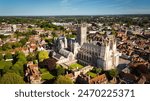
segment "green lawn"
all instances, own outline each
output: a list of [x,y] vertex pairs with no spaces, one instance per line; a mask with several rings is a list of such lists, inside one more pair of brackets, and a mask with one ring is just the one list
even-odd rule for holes
[[74,63],[70,65],[69,68],[70,69],[76,69],[78,66],[78,69],[80,69],[84,67],[85,66],[81,66],[83,65],[76,63]]
[[49,73],[49,70],[48,72],[46,68],[43,68],[39,70],[43,73],[41,74],[42,80],[49,80],[54,78],[54,76],[53,75]]
[[92,77],[93,78],[97,76],[98,75],[92,72],[88,72],[87,75]]

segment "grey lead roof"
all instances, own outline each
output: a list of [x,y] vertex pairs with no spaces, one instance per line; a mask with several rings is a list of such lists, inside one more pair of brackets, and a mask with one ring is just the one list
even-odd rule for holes
[[64,49],[60,49],[59,53],[64,56],[67,57],[68,57],[68,56],[71,52],[68,51]]

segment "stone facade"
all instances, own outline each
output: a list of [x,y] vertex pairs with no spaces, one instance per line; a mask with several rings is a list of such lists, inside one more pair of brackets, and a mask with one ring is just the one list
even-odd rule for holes
[[78,41],[80,46],[82,46],[85,42],[86,44],[87,38],[87,28],[86,24],[83,24],[79,26],[77,30],[78,30],[77,38],[77,42]]
[[100,44],[99,42],[88,43],[84,43],[78,53],[78,57],[77,57],[79,62],[86,65],[93,65],[97,67],[101,67],[105,70],[108,70],[113,69],[118,66],[119,62],[119,54],[117,50],[116,49],[116,41],[113,36],[109,35],[109,37],[108,35],[105,41],[104,39],[104,43]]
[[[87,41],[87,28],[86,24],[82,24],[78,27],[77,40],[75,39],[70,41],[70,43],[67,43],[67,39],[63,36],[64,37],[59,37],[57,40],[57,45],[59,46],[56,46],[59,54],[65,57],[63,60],[62,58],[60,63],[64,63],[68,61],[72,61],[73,59],[73,58],[78,60],[79,63],[86,65],[90,65],[103,68],[104,70],[108,70],[113,69],[118,66],[119,62],[119,55],[120,55],[116,48],[116,40],[114,36],[110,34],[112,33],[110,32],[109,32],[103,37],[101,41],[93,41],[89,43]],[[66,47],[69,46],[68,48]],[[70,50],[69,48],[70,46]],[[72,55],[73,53],[73,57]]]
[[67,40],[66,37],[62,36],[57,39],[57,44],[56,42],[57,46],[58,51],[59,50],[63,48],[64,49],[65,47],[65,50],[68,46]]

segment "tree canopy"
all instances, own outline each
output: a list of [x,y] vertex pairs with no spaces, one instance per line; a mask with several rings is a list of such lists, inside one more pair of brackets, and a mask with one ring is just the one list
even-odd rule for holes
[[49,57],[49,55],[47,51],[40,51],[38,55],[38,59],[41,63],[44,59],[48,59]]
[[101,73],[102,72],[102,68],[93,68],[92,72],[93,72],[97,74]]
[[1,52],[0,55],[0,61],[3,60],[3,56]]
[[19,52],[16,57],[17,61],[19,61],[23,63],[23,64],[27,62],[25,54],[23,52]]
[[24,43],[22,43],[22,40],[25,40],[23,38],[21,41],[17,42],[9,43],[10,42],[3,44],[0,48],[2,49],[0,50],[6,51],[10,49],[14,49],[20,47],[24,45]]
[[32,61],[36,60],[36,54],[34,53],[29,53],[28,57],[27,55],[27,59],[28,61]]
[[13,65],[11,61],[6,61],[4,62],[5,66],[4,64],[3,74],[7,73],[10,69],[12,65]]
[[25,75],[24,74],[24,63],[25,65],[27,61],[24,53],[20,52],[19,52],[15,54],[15,61],[14,62],[16,63],[12,66],[11,70],[12,70],[17,74],[21,76]]
[[111,77],[117,77],[118,73],[118,70],[117,69],[113,69],[109,71],[108,72]]
[[25,82],[24,83],[23,78],[15,73],[7,73],[5,74],[4,74],[0,81],[1,84],[24,84]]
[[55,82],[55,84],[73,84],[73,82],[69,77],[60,75],[61,76],[58,76]]
[[64,75],[65,74],[65,70],[62,66],[58,65],[56,65],[57,76],[62,75]]
[[21,76],[25,75],[24,74],[24,70],[23,63],[21,62],[17,62],[12,66],[11,70],[14,70],[12,71]]
[[3,75],[9,71],[12,65],[12,62],[10,61],[0,61],[0,69],[2,70],[1,75]]
[[5,54],[4,58],[7,59],[13,59],[13,57],[11,53],[6,53],[8,54]]

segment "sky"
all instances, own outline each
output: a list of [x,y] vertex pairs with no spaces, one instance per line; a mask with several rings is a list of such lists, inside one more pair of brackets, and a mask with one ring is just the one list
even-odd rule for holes
[[150,14],[150,0],[0,0],[0,16],[44,16],[63,15],[107,15],[114,14],[112,15],[119,14]]

